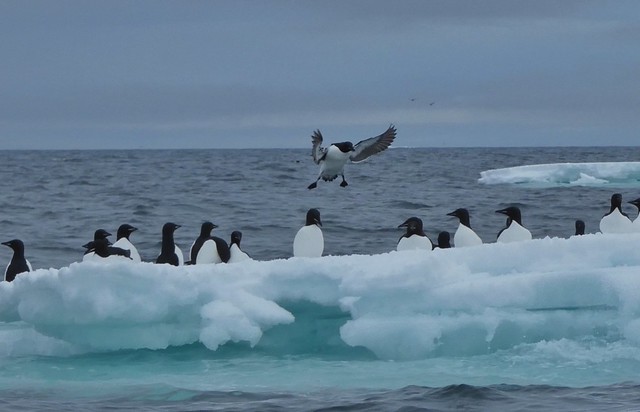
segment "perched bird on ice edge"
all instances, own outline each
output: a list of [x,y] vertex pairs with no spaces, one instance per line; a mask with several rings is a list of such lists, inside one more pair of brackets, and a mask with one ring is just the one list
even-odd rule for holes
[[381,135],[363,140],[354,145],[348,141],[338,143],[334,143],[325,148],[322,147],[323,137],[319,130],[314,131],[312,135],[312,154],[314,162],[320,165],[320,172],[316,181],[309,185],[307,189],[313,189],[317,187],[317,182],[321,179],[325,181],[332,181],[340,175],[342,178],[341,187],[346,187],[348,184],[345,179],[344,174],[344,165],[349,161],[356,163],[366,160],[369,157],[383,151],[389,147],[396,137],[396,131],[395,126],[390,125],[388,129]]

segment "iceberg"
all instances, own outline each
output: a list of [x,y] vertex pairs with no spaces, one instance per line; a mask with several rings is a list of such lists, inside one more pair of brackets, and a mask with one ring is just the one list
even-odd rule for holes
[[525,185],[549,187],[562,186],[594,186],[617,187],[636,187],[640,185],[640,162],[596,162],[594,163],[560,163],[527,165],[481,171],[478,181],[484,184],[521,184]]
[[240,350],[285,353],[337,352],[388,360],[411,360],[445,356],[485,354],[538,342],[596,340],[608,344],[621,341],[640,349],[640,234],[603,235],[595,234],[568,238],[546,238],[507,244],[494,243],[459,249],[437,249],[432,252],[412,251],[367,255],[332,256],[176,267],[108,258],[105,262],[80,262],[58,269],[41,269],[18,276],[14,282],[0,282],[0,357],[21,354],[58,355],[138,349],[156,349],[200,343],[213,352],[233,345]]

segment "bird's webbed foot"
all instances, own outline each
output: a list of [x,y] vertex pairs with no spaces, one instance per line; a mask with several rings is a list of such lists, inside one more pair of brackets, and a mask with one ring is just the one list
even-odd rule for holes
[[340,184],[341,187],[345,187],[348,186],[348,182],[347,184],[346,180],[343,179],[343,180]]
[[317,187],[317,182],[318,181],[314,182],[308,186],[308,189],[313,189]]

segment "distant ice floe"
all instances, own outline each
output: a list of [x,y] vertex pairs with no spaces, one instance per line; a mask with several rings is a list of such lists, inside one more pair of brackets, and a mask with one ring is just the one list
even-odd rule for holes
[[636,187],[640,185],[640,162],[597,162],[593,163],[562,163],[529,165],[487,170],[480,173],[479,183],[488,184],[521,184],[525,185],[549,187],[562,186],[600,186],[623,187]]

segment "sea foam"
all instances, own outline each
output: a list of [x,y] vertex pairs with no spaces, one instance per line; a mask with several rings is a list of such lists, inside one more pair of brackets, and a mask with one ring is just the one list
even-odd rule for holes
[[42,269],[18,276],[13,283],[0,283],[0,334],[4,337],[0,357],[18,354],[59,354],[114,351],[124,349],[156,349],[199,343],[214,351],[225,345],[242,345],[248,350],[274,350],[281,353],[358,349],[380,359],[420,359],[437,356],[484,354],[535,342],[594,339],[612,342],[624,340],[640,348],[640,234],[609,235],[595,234],[567,239],[550,238],[507,244],[488,244],[460,249],[396,252],[374,255],[333,256],[177,267],[110,258],[102,262],[82,262],[58,269]]

